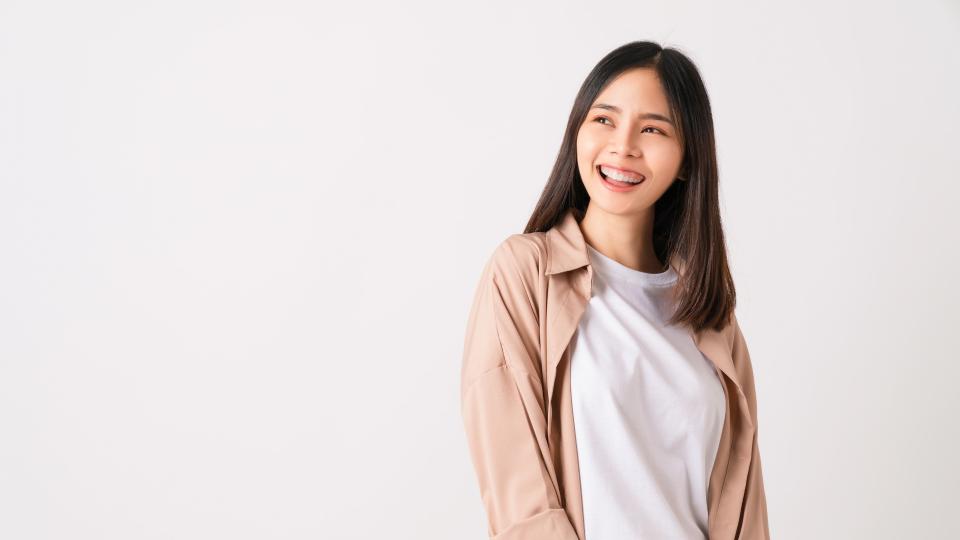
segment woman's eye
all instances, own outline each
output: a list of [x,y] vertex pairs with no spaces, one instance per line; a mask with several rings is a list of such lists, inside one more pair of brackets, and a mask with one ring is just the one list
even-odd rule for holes
[[[610,121],[607,117],[603,116],[595,117],[594,121],[605,125],[604,122],[610,123]],[[657,128],[649,126],[641,130],[644,132],[648,130],[653,130],[663,135],[666,135],[663,131]],[[612,123],[608,124],[612,126]]]

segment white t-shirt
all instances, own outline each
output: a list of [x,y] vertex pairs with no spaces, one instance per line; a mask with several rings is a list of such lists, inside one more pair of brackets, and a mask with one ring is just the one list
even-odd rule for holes
[[714,364],[698,350],[689,329],[664,325],[673,308],[668,294],[678,278],[673,267],[662,273],[644,273],[625,266],[586,245],[594,273],[593,293],[571,344],[571,392],[582,493],[585,533],[587,540],[684,539],[707,538],[707,488],[719,443],[726,410],[724,390]]

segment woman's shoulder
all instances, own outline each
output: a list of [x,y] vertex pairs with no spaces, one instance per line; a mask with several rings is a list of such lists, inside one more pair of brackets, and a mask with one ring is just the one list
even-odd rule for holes
[[488,259],[487,268],[498,280],[507,285],[523,284],[528,287],[535,284],[542,278],[546,264],[547,247],[545,232],[532,232],[530,233],[517,233],[511,234],[498,243]]
[[546,261],[546,244],[545,233],[541,232],[519,233],[509,235],[500,242],[495,249],[493,255],[519,268],[539,268]]
[[491,258],[495,260],[502,265],[522,271],[530,271],[542,273],[541,269],[546,265],[547,256],[546,233],[538,232],[520,233],[512,234],[503,239],[494,249]]

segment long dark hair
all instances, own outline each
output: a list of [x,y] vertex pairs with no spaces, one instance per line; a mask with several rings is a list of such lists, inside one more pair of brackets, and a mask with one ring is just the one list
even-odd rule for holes
[[705,86],[694,63],[679,50],[648,41],[637,41],[620,46],[603,57],[585,79],[575,99],[557,158],[546,185],[525,229],[525,233],[546,231],[561,221],[568,210],[572,209],[578,221],[584,216],[589,199],[580,177],[577,161],[577,135],[595,99],[608,83],[625,71],[634,68],[653,68],[659,77],[673,116],[678,122],[678,135],[684,151],[679,174],[685,181],[675,181],[655,203],[653,241],[656,256],[678,270],[677,307],[668,323],[687,324],[697,332],[705,328],[720,330],[729,323],[736,304],[735,286],[729,269],[719,207],[717,158],[712,113]]

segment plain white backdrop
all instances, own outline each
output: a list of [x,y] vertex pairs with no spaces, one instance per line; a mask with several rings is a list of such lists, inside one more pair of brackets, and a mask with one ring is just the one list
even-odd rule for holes
[[486,522],[459,415],[459,372],[467,312],[483,262],[506,235],[522,231],[553,163],[576,91],[594,63],[627,41],[650,39],[683,50],[698,64],[710,94],[717,128],[724,223],[738,292],[738,315],[753,358],[771,532],[776,540],[958,538],[960,356],[957,352],[960,203],[960,6],[955,1],[807,2],[376,3],[254,2],[7,2],[0,6],[0,537],[12,539],[465,539],[486,537]]

